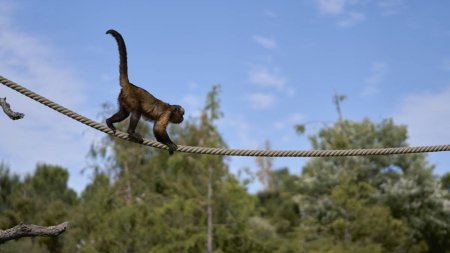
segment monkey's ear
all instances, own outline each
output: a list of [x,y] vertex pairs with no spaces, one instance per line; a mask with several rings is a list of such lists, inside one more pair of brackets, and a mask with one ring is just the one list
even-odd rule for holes
[[171,112],[174,113],[180,114],[184,114],[184,110],[181,106],[175,105],[173,105],[171,109]]

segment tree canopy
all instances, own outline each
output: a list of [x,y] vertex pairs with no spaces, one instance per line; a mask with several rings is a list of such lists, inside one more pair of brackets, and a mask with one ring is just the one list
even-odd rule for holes
[[[43,225],[57,224],[65,220],[70,220],[70,229],[58,238],[28,238],[9,242],[0,246],[0,252],[35,252],[39,253],[76,252],[88,253],[103,252],[205,252],[207,236],[207,205],[214,209],[212,217],[214,252],[334,252],[450,252],[450,174],[439,177],[433,174],[433,168],[424,154],[329,158],[310,158],[299,175],[288,168],[274,168],[271,160],[260,159],[251,171],[265,186],[255,194],[250,194],[240,177],[230,173],[226,157],[175,153],[172,157],[162,150],[155,150],[108,136],[92,145],[89,156],[91,183],[78,195],[66,185],[69,175],[66,169],[55,165],[38,164],[34,173],[21,177],[11,172],[6,164],[0,164],[0,230],[25,222]],[[376,123],[369,120],[353,121],[342,119],[309,137],[313,149],[333,149],[408,146],[407,129],[389,119]],[[224,116],[220,109],[219,86],[214,86],[207,96],[205,105],[198,118],[187,119],[185,123],[169,129],[176,143],[216,147],[227,147],[215,123]],[[147,136],[151,134],[147,125],[141,123],[138,131]],[[208,196],[208,184],[214,192]]]

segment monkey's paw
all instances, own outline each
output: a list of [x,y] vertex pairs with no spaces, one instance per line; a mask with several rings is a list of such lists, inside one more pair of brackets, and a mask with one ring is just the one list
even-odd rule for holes
[[114,135],[116,133],[116,129],[112,123],[107,119],[106,122],[107,125],[113,132]]
[[140,134],[133,132],[135,133],[128,133],[130,138],[135,141],[139,143],[142,143],[143,142],[143,138]]
[[174,152],[175,151],[177,150],[177,145],[173,143],[172,143],[168,145],[169,149],[169,153],[171,156]]

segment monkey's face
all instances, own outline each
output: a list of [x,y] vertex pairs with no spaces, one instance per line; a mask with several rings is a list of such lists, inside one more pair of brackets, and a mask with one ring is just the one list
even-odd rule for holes
[[184,116],[183,118],[185,112],[184,108],[178,105],[172,105],[171,112],[170,121],[173,123],[179,124],[180,123],[184,120]]

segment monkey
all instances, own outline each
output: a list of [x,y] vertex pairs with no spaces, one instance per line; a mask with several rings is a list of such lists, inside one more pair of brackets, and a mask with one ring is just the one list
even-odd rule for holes
[[182,122],[185,111],[183,107],[179,105],[172,105],[158,99],[144,89],[131,83],[128,78],[127,53],[124,39],[120,33],[110,28],[106,33],[112,35],[115,39],[118,45],[119,57],[119,81],[121,88],[118,98],[119,111],[106,120],[107,126],[115,133],[116,129],[113,124],[124,120],[131,114],[129,125],[127,132],[130,138],[140,143],[143,141],[142,136],[134,131],[135,130],[142,115],[145,119],[154,122],[153,131],[156,140],[168,146],[170,156],[177,150],[177,145],[173,143],[166,131],[169,122],[171,123],[178,124]]

